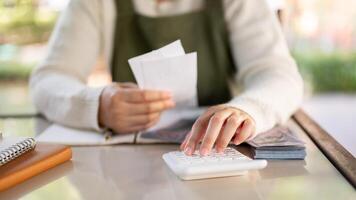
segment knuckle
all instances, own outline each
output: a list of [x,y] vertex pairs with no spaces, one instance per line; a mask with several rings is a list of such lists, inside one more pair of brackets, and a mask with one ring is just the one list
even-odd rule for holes
[[246,120],[247,123],[253,125],[251,126],[255,126],[255,122],[256,121],[252,120],[249,116]]
[[239,117],[243,119],[247,119],[248,118],[246,114],[242,113],[241,114],[240,112]]
[[121,89],[117,89],[119,88],[116,89],[115,88],[111,94],[113,97],[118,98],[124,96],[122,95],[127,95],[127,92],[125,90]]
[[225,111],[231,111],[231,107],[223,107],[222,110]]
[[212,116],[210,120],[212,122],[210,123],[218,124],[223,122],[223,119],[220,115],[216,114]]
[[121,92],[117,92],[119,91],[111,93],[109,95],[110,103],[114,104],[121,101]]
[[228,118],[227,122],[231,123],[235,125],[238,125],[239,121],[238,117],[234,115],[232,115],[232,116]]
[[203,122],[202,123],[202,119],[198,118],[194,124],[193,123],[192,130],[195,130],[200,127]]
[[197,126],[198,125],[202,124],[204,120],[200,117],[199,117],[194,124],[195,125]]

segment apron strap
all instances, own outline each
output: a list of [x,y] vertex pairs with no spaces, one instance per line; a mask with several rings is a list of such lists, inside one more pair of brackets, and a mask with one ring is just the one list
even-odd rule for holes
[[124,16],[131,15],[135,14],[134,6],[133,4],[133,0],[114,0],[115,2],[117,12],[117,16]]

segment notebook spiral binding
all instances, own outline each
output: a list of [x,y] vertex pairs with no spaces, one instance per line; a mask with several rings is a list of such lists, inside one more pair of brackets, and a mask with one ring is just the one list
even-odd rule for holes
[[24,141],[16,143],[3,151],[0,152],[0,166],[1,166],[12,160],[26,152],[34,148],[36,144],[36,141],[32,138],[28,138],[24,140]]

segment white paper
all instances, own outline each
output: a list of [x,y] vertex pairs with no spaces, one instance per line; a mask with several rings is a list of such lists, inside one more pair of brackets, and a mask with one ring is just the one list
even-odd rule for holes
[[185,53],[184,49],[180,40],[177,40],[157,50],[160,54],[162,56],[166,58],[171,57],[180,56],[185,54]]
[[191,107],[196,106],[197,92],[197,55],[196,52],[180,56],[162,59],[158,60],[148,61],[142,63],[142,73],[145,78],[145,88],[150,89],[169,91],[173,93],[173,99],[176,103],[178,107]]
[[145,78],[142,73],[142,63],[146,61],[156,60],[164,58],[179,56],[184,55],[185,53],[180,40],[177,40],[161,48],[136,57],[132,58],[128,60],[129,64],[137,82],[139,88],[145,88]]
[[106,145],[122,143],[132,143],[134,139],[134,135],[132,134],[116,136],[112,136],[111,138],[107,140],[104,134],[99,132],[83,130],[75,129],[70,128],[56,124],[49,126],[43,133],[36,137],[36,141],[60,144],[77,146],[98,145]]
[[178,40],[161,48],[139,56],[132,58],[128,61],[138,84],[141,89],[150,89],[170,91],[173,95],[173,99],[178,107],[193,107],[197,105],[197,56],[196,52],[187,54],[186,55],[180,40]]
[[135,57],[128,60],[129,64],[134,75],[137,83],[139,87],[143,89],[145,86],[143,73],[142,75],[142,62],[148,60],[153,60],[158,59],[162,56],[161,55],[158,51],[151,51],[151,52]]

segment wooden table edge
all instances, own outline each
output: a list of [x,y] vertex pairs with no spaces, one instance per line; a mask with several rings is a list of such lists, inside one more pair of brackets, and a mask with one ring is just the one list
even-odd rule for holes
[[356,160],[350,152],[349,152],[328,133],[322,128],[313,120],[301,109],[298,109],[293,116],[293,118],[296,122],[306,133],[323,153],[330,161],[340,172],[352,185],[356,189]]

